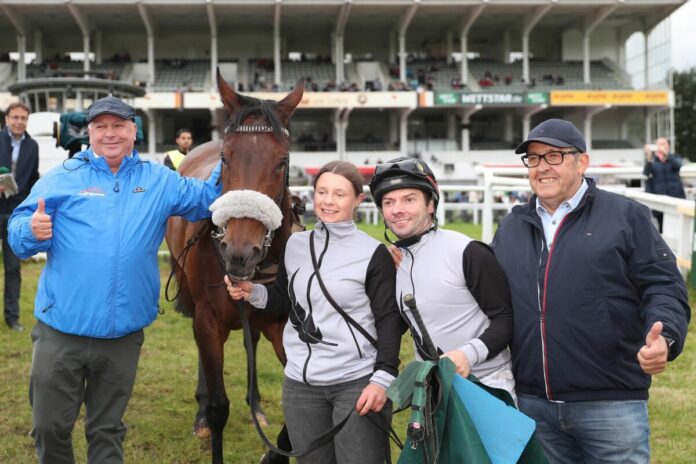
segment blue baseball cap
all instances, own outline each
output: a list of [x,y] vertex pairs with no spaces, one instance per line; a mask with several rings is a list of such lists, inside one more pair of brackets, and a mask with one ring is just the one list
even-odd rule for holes
[[135,112],[134,108],[117,98],[112,96],[107,96],[96,101],[88,108],[87,115],[87,123],[100,116],[106,114],[115,116],[123,119],[135,121],[136,112]]
[[560,148],[573,147],[584,153],[586,152],[586,144],[583,136],[580,132],[571,122],[560,119],[549,119],[534,127],[530,132],[526,140],[517,147],[515,151],[516,154],[526,153],[529,144],[533,142],[537,142]]

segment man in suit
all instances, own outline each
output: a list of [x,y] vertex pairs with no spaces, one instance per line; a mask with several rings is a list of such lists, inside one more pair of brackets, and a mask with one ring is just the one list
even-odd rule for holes
[[0,186],[0,231],[2,235],[2,247],[4,270],[4,316],[7,326],[13,331],[23,331],[24,327],[19,323],[19,304],[21,280],[20,266],[21,262],[9,246],[7,232],[8,221],[13,211],[28,195],[32,187],[39,177],[39,151],[37,142],[30,137],[26,130],[30,110],[25,104],[17,102],[10,105],[6,110],[5,127],[0,133],[0,171],[13,174],[17,185],[17,193],[7,197],[4,186]]

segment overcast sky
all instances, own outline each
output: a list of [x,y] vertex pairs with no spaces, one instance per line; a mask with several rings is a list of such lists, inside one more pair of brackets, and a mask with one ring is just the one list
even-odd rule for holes
[[671,28],[672,38],[671,42],[672,54],[672,64],[679,72],[696,66],[696,0],[690,0],[675,12],[671,18]]

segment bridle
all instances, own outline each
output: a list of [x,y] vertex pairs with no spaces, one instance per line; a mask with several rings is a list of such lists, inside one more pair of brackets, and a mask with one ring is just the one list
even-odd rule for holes
[[[224,130],[224,135],[232,132],[236,132],[244,134],[263,133],[278,133],[271,125],[247,124],[241,124],[233,128],[228,125]],[[283,170],[284,181],[273,200],[278,209],[282,211],[282,200],[289,187],[289,154],[283,157],[277,168]],[[268,229],[262,243],[261,256],[257,269],[262,268],[261,264],[266,258],[269,250],[274,238],[276,229],[265,228]],[[211,231],[211,236],[215,243],[215,248],[219,258],[224,266],[224,261],[219,252],[219,247],[220,243],[224,237],[227,224],[227,221]],[[290,136],[289,132],[286,128],[282,127],[278,131],[288,139]],[[219,156],[222,164],[227,164],[224,154],[224,147],[222,147]]]

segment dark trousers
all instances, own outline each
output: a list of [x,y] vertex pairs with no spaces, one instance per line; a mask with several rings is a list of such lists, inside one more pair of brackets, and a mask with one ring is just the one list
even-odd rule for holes
[[133,390],[140,350],[145,337],[142,330],[117,339],[100,339],[64,334],[39,321],[32,331],[33,348],[29,395],[33,416],[32,434],[38,459],[41,464],[73,464],[75,460],[72,443],[72,431],[83,402],[85,406],[85,431],[88,447],[87,462],[91,464],[122,464],[124,460],[122,443],[126,434],[126,427],[122,419]]
[[9,245],[7,238],[8,234],[7,229],[9,218],[11,214],[0,214],[0,229],[2,240],[2,247],[4,271],[4,318],[6,323],[10,325],[18,321],[20,312],[19,308],[19,304],[21,281],[21,261],[14,253]]
[[351,417],[330,443],[311,453],[297,459],[297,464],[381,464],[388,460],[389,452],[388,436],[378,425],[391,424],[391,403],[387,404],[380,414],[383,416],[382,424],[376,424],[377,416],[359,416],[355,410],[356,402],[369,380],[368,376],[363,378],[339,384],[327,386],[311,386],[285,377],[283,385],[283,407],[291,443],[295,451],[305,450],[311,441],[327,431],[352,411]]

